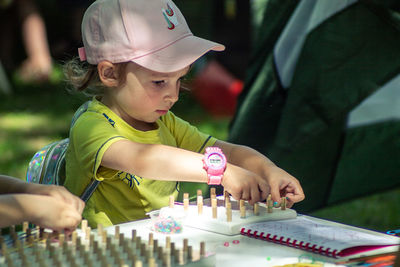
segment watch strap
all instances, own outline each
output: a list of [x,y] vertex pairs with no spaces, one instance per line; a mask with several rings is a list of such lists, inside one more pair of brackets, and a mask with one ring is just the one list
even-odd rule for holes
[[212,176],[214,175],[208,175],[208,185],[220,185],[222,180],[222,176],[224,175]]

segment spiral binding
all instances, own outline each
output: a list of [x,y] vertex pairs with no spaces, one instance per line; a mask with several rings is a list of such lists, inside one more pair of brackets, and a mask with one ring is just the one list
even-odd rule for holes
[[337,258],[340,256],[337,250],[332,250],[329,248],[325,248],[322,246],[317,246],[316,244],[312,244],[308,242],[300,241],[293,239],[291,242],[291,238],[286,238],[282,236],[273,235],[269,233],[260,232],[256,231],[252,232],[252,230],[248,229],[242,228],[240,232],[242,235],[266,241],[273,242],[279,244],[288,246],[308,251],[314,253],[331,257]]

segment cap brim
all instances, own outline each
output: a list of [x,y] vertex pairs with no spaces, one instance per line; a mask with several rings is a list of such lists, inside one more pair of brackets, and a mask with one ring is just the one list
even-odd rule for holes
[[158,72],[174,72],[182,69],[190,65],[203,55],[210,51],[224,51],[225,46],[208,40],[191,35],[189,35],[172,43],[169,45],[159,50],[137,58],[132,59],[131,61],[148,69]]

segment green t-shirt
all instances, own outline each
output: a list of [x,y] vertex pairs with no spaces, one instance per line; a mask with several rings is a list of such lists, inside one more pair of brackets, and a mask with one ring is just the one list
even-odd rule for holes
[[203,152],[204,148],[214,144],[216,139],[200,132],[193,126],[169,112],[156,121],[158,129],[149,131],[140,131],[133,128],[103,104],[95,99],[89,104],[88,110],[81,115],[74,125],[70,132],[70,143],[66,155],[66,178],[64,186],[76,195],[80,196],[89,184],[95,179],[102,181],[86,204],[83,217],[88,220],[90,226],[95,229],[100,222],[104,226],[145,218],[147,212],[167,206],[170,195],[178,196],[178,183],[174,181],[166,181],[154,180],[121,171],[111,169],[100,166],[103,155],[110,145],[119,140],[126,139],[139,143],[154,144],[162,144],[197,152]]

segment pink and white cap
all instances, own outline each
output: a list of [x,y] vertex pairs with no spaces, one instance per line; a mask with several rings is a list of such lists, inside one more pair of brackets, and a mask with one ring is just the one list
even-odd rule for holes
[[79,49],[79,55],[81,59],[95,65],[104,60],[116,63],[132,61],[148,69],[159,72],[173,72],[185,68],[210,50],[222,51],[226,48],[222,45],[202,38],[194,36],[190,30],[182,14],[175,4],[169,0],[96,0],[85,12],[82,24],[82,35],[84,47]]

